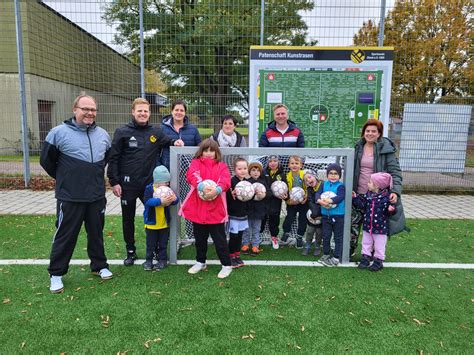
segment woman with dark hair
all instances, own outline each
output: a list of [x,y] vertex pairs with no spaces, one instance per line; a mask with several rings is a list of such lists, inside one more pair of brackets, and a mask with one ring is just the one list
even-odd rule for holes
[[[384,172],[388,173],[392,176],[393,186],[390,191],[390,203],[396,206],[396,213],[390,217],[389,224],[389,236],[398,233],[405,229],[405,218],[403,208],[401,203],[402,183],[402,174],[398,159],[396,155],[397,150],[395,144],[389,138],[383,137],[383,126],[382,122],[376,119],[369,119],[363,126],[361,134],[361,139],[356,143],[355,148],[354,174],[353,181],[353,189],[358,195],[362,195],[366,193],[368,188],[367,184],[372,174],[380,172]],[[353,255],[358,244],[358,238],[362,221],[362,213],[353,207],[352,214],[351,243],[351,255]]]
[[[202,139],[196,126],[189,123],[189,119],[186,115],[187,107],[183,100],[178,100],[172,103],[171,114],[164,117],[161,126],[161,128],[168,137],[175,140],[180,139],[183,141],[185,146],[198,146]],[[158,163],[165,166],[169,169],[170,167],[170,155],[169,148],[165,147],[161,152],[161,156],[158,160]]]
[[211,138],[218,143],[220,147],[245,147],[246,143],[245,138],[239,133],[235,130],[237,123],[237,121],[234,116],[229,114],[224,116],[221,120],[222,126],[220,130],[212,135]]

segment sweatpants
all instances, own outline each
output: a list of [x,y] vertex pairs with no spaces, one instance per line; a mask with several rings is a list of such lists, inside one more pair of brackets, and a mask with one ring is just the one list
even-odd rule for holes
[[135,252],[136,249],[135,244],[135,227],[136,205],[137,197],[144,204],[144,190],[123,190],[121,198],[122,224],[123,236],[126,246],[126,250]]
[[231,262],[228,247],[225,231],[225,223],[215,224],[201,224],[193,222],[193,230],[195,239],[196,255],[196,261],[202,263],[206,263],[207,252],[208,246],[207,242],[209,235],[210,235],[214,243],[216,251],[222,265],[225,266],[231,266]]
[[88,203],[82,203],[63,201],[57,201],[57,212],[56,231],[53,237],[52,247],[50,257],[50,263],[48,269],[49,274],[53,276],[60,276],[65,275],[68,271],[70,261],[74,251],[82,224],[84,223],[87,236],[87,251],[90,261],[90,265],[91,271],[95,272],[99,271],[103,268],[108,268],[107,260],[104,249],[103,230],[105,219],[106,198],[100,200]]
[[262,220],[258,219],[250,219],[249,217],[248,221],[249,227],[243,232],[242,239],[242,243],[243,245],[247,245],[251,244],[255,247],[259,247],[261,241],[260,240],[260,229],[262,222]]
[[295,220],[298,213],[298,220],[297,233],[299,236],[303,236],[305,234],[307,222],[306,215],[308,208],[307,204],[299,204],[297,205],[287,205],[287,215],[284,221],[283,226],[283,232],[288,234],[291,230],[291,226]]
[[170,228],[156,229],[151,229],[145,228],[146,238],[146,261],[152,261],[154,256],[155,251],[158,250],[158,261],[167,261],[168,259],[167,253],[167,249],[170,232]]
[[318,247],[320,247],[322,242],[322,224],[316,225],[309,223],[308,222],[305,236],[305,240],[307,243],[311,243],[314,237],[314,239]]
[[335,244],[334,257],[340,260],[342,259],[342,246],[343,242],[344,222],[344,215],[338,215],[336,216],[323,216],[322,219],[323,248],[323,255],[329,255],[331,250],[330,245],[331,237],[334,233],[334,240]]
[[374,251],[374,258],[384,261],[385,259],[385,252],[387,240],[388,238],[386,234],[370,234],[369,232],[363,231],[362,244],[362,255],[370,257]]

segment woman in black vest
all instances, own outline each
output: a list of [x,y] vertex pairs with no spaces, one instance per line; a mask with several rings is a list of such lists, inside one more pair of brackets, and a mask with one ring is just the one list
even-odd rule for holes
[[237,121],[234,116],[229,114],[224,116],[221,121],[223,127],[219,131],[214,133],[211,138],[217,142],[220,147],[245,147],[246,143],[245,138],[239,133],[235,130],[237,123]]

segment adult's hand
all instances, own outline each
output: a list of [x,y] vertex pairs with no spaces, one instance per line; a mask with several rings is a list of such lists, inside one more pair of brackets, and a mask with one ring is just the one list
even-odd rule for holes
[[398,197],[396,193],[391,193],[390,196],[390,203],[392,204],[396,204],[398,200]]
[[183,140],[181,139],[179,139],[174,142],[174,146],[183,146],[185,145]]
[[119,184],[112,186],[113,194],[117,197],[121,197],[122,193],[122,189],[120,184]]

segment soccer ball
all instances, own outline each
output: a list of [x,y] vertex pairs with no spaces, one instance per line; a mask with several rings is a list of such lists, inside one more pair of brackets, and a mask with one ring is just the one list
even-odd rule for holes
[[[215,197],[211,198],[207,197],[204,193],[203,191],[199,191],[198,189],[198,194],[201,199],[206,201],[210,201],[215,199],[218,196],[216,195]],[[204,187],[208,186],[217,187],[217,183],[212,180],[208,179],[202,181],[202,182],[204,185]]]
[[264,199],[266,195],[262,197],[260,197],[256,194],[263,192],[265,195],[266,193],[266,189],[265,185],[264,185],[260,183],[256,182],[257,183],[253,183],[253,187],[255,192],[255,198],[253,198],[257,201],[263,200]]
[[[331,199],[337,196],[336,195],[334,192],[330,191],[326,191],[321,194],[320,199],[324,200],[325,199]],[[329,208],[334,208],[338,205],[336,204],[331,204],[330,203]]]
[[288,192],[288,188],[285,182],[280,180],[276,180],[278,181],[273,182],[271,186],[271,190],[273,194],[276,198],[282,199]]
[[293,201],[298,203],[302,203],[304,201],[305,197],[305,192],[303,188],[299,187],[294,187],[290,190],[289,194],[289,198]]
[[236,185],[234,189],[236,192],[236,198],[240,200],[241,201],[248,201],[252,199],[255,193],[253,185],[248,181],[243,180],[236,184]]
[[308,222],[314,225],[318,225],[322,223],[320,218],[313,219],[311,216],[312,212],[309,208],[306,215]]
[[167,197],[169,196],[173,196],[175,195],[173,191],[170,187],[166,186],[160,186],[154,189],[153,197],[156,198],[162,199]]

